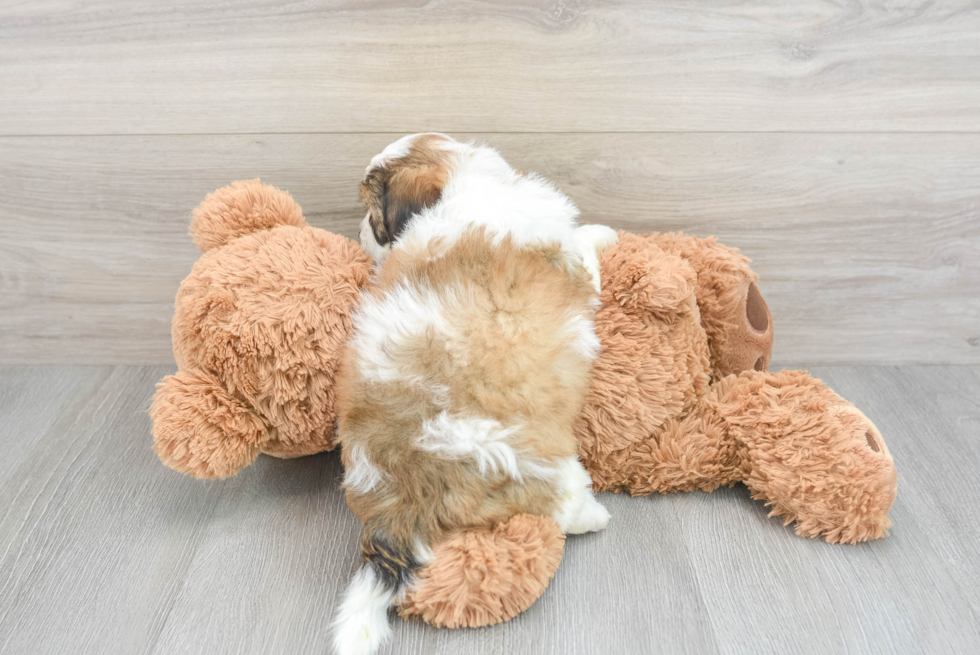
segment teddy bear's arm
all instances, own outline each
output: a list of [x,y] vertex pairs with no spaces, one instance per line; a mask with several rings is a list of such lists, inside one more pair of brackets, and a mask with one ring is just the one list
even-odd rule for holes
[[194,369],[179,371],[174,375],[164,377],[158,385],[150,410],[155,451],[164,463],[175,470],[200,478],[224,478],[232,476],[255,460],[270,437],[265,425],[259,416],[250,408],[230,395],[213,375]]

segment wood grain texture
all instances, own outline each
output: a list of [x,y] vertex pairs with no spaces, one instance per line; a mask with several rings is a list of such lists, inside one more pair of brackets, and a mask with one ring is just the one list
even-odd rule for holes
[[935,131],[980,130],[980,12],[976,2],[828,2],[824,0],[660,4],[641,1],[527,0],[496,2],[410,2],[346,0],[216,2],[103,0],[80,4],[55,2],[5,3],[0,10],[0,134],[241,133],[277,132],[552,131]]
[[720,507],[718,494],[685,496],[693,506],[679,515],[716,635],[727,652],[838,652],[905,653],[966,652],[980,647],[980,616],[975,599],[979,572],[976,565],[977,523],[980,518],[980,493],[974,483],[980,456],[976,441],[980,404],[977,399],[977,369],[968,367],[870,368],[816,368],[812,372],[866,413],[879,427],[895,459],[899,477],[899,495],[890,515],[894,524],[889,538],[857,546],[841,548],[796,537],[789,527],[780,529],[742,486],[726,492],[733,502]]
[[[338,490],[342,470],[336,452],[286,462],[265,457],[232,480],[199,482],[165,469],[151,452],[147,409],[154,382],[170,367],[0,367],[0,450],[18,455],[0,463],[0,653],[211,653],[328,652],[330,619],[357,561],[357,525]],[[823,367],[813,371],[877,422],[896,459],[900,480],[891,536],[869,544],[842,547],[799,538],[738,487],[709,494],[696,493],[640,498],[602,494],[614,520],[603,533],[569,538],[563,563],[546,593],[528,611],[503,625],[479,630],[438,630],[413,622],[394,621],[394,638],[383,654],[450,653],[457,655],[561,655],[661,653],[965,653],[980,650],[980,493],[975,482],[980,460],[980,367]]]
[[[702,236],[715,235],[752,257],[776,325],[775,358],[812,364],[866,362],[979,363],[980,355],[980,135],[660,134],[600,135],[477,135],[460,135],[492,142],[514,165],[549,176],[581,207],[584,219],[638,232],[681,230]],[[172,361],[169,330],[176,290],[198,256],[186,232],[191,209],[210,191],[235,179],[258,177],[292,191],[312,224],[353,238],[362,213],[355,191],[366,161],[398,135],[295,135],[0,138],[0,303],[0,362],[152,364]]]
[[[190,485],[161,468],[151,450],[146,411],[153,386],[165,368],[97,368],[83,369],[46,368],[40,373],[3,370],[2,377],[15,376],[40,401],[19,410],[53,419],[43,432],[31,434],[33,445],[26,457],[4,461],[0,497],[4,510],[0,538],[0,653],[143,652],[155,643],[199,539],[222,489],[216,485]],[[64,378],[82,380],[63,402],[56,393]],[[20,435],[3,434],[3,449]],[[6,416],[18,407],[3,406],[0,413]]]

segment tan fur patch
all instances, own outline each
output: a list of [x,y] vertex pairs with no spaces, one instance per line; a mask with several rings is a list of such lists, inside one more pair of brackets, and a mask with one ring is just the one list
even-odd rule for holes
[[356,445],[383,474],[383,481],[365,494],[348,487],[348,505],[367,524],[383,524],[390,538],[411,542],[414,538],[430,544],[449,532],[472,527],[490,528],[520,513],[550,516],[557,506],[554,483],[545,476],[528,475],[520,483],[501,470],[481,470],[477,461],[465,456],[454,458],[420,448],[418,440],[428,423],[442,416],[485,420],[513,431],[507,442],[521,458],[529,458],[545,467],[577,453],[573,425],[590,382],[591,357],[569,341],[565,325],[573,313],[590,317],[591,284],[584,270],[565,261],[559,248],[517,248],[507,238],[498,244],[481,228],[469,230],[450,246],[434,242],[423,252],[393,251],[372,294],[377,299],[389,298],[397,289],[423,290],[436,300],[443,330],[424,329],[385,344],[384,355],[400,375],[389,381],[368,379],[362,371],[356,338],[345,356],[338,385],[340,424],[346,466],[349,450]]

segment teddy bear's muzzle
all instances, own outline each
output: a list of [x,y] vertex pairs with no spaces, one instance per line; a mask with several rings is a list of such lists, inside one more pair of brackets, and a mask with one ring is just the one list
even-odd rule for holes
[[741,301],[732,309],[733,313],[726,321],[730,327],[728,337],[718,357],[717,367],[722,376],[747,370],[768,371],[773,341],[773,324],[768,307],[755,282],[746,280],[741,290]]

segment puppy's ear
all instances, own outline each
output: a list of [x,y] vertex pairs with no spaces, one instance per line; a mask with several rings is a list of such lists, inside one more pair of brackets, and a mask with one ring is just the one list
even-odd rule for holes
[[372,170],[360,185],[359,190],[361,202],[368,207],[368,219],[375,241],[382,246],[390,245],[392,238],[388,232],[385,217],[386,173],[384,169]]
[[448,175],[450,153],[438,147],[437,143],[422,141],[415,143],[405,156],[387,162],[383,165],[370,171],[360,186],[360,199],[368,207],[370,224],[377,242],[383,246],[390,244],[400,235],[413,217],[426,208],[438,202]]

